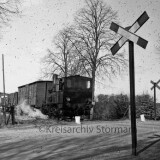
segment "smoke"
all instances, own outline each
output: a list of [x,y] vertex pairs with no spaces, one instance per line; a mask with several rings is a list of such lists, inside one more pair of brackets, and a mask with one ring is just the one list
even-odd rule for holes
[[20,101],[19,106],[18,104],[15,108],[16,115],[19,117],[20,116],[27,116],[31,118],[37,118],[44,119],[48,119],[48,116],[45,115],[41,113],[42,112],[38,109],[33,108],[29,105],[28,105],[26,100],[25,100],[21,102]]

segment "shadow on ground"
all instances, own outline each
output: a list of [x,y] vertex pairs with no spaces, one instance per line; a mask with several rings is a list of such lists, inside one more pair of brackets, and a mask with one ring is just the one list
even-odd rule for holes
[[[131,156],[131,148],[130,135],[116,135],[102,134],[100,135],[95,135],[84,137],[75,137],[65,136],[67,137],[51,136],[53,137],[44,136],[43,139],[26,139],[17,142],[7,143],[0,145],[1,160],[25,160],[30,159],[34,160],[59,159],[69,160],[92,159],[108,159],[115,160],[113,159],[119,160],[124,159],[122,160],[129,159],[143,159],[142,157],[147,154],[148,159],[159,159],[160,157],[158,154],[160,153],[160,139],[151,138],[140,140],[138,143],[142,144],[138,148],[138,157]],[[152,148],[149,153],[148,151],[151,146]]]
[[[23,130],[15,131],[15,140],[9,142],[8,138],[13,138],[14,136],[9,137],[12,133],[8,134],[4,131],[3,137],[0,133],[0,139],[3,143],[0,143],[0,160],[55,160],[79,160],[83,159],[88,160],[132,160],[160,160],[160,136],[159,129],[155,132],[151,131],[153,125],[141,124],[141,122],[138,126],[138,143],[137,150],[138,156],[132,156],[131,139],[131,133],[123,134],[109,134],[105,133],[101,134],[89,135],[82,134],[74,136],[75,135],[64,135],[46,134],[42,135],[39,131],[37,135],[35,134],[35,129],[27,130],[30,134],[36,136],[21,136],[21,138],[17,138],[18,134],[23,134]],[[120,126],[121,124],[117,124]]]

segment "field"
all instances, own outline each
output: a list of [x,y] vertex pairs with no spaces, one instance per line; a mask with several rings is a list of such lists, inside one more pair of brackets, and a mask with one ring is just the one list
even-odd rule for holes
[[136,157],[131,155],[132,151],[131,146],[131,129],[129,120],[117,121],[83,121],[80,125],[73,122],[58,122],[45,120],[41,121],[35,120],[30,123],[30,122],[22,124],[0,128],[0,160],[48,160],[52,159],[61,160],[78,160],[82,159],[91,160],[125,160],[130,159],[137,160],[156,160],[160,159],[160,121],[150,121],[142,122],[137,118],[137,134],[138,138],[137,151],[138,155]]

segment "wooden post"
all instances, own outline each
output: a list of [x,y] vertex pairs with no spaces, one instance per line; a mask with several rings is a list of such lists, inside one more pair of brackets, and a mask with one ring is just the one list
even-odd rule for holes
[[3,79],[3,90],[4,98],[4,102],[3,106],[4,104],[3,109],[3,114],[5,123],[6,125],[6,106],[5,93],[5,80],[4,67],[4,56],[2,53],[2,65]]
[[136,155],[137,139],[136,121],[136,113],[135,109],[136,111],[135,102],[135,84],[134,69],[134,45],[132,41],[129,41],[129,65],[130,81],[130,97],[131,113],[131,126],[132,142],[132,155]]
[[154,107],[155,117],[155,121],[156,119],[156,83],[154,83]]
[[11,107],[11,113],[12,121],[12,125],[16,124],[15,123],[15,109],[14,111],[15,106],[13,104]]
[[131,120],[131,106],[129,104],[128,113],[129,120]]
[[160,86],[158,86],[158,83],[160,83],[160,79],[158,82],[153,82],[151,79],[151,82],[153,85],[151,89],[152,91],[154,88],[154,106],[155,120],[156,120],[157,115],[156,111],[157,113],[156,109],[157,111],[156,104],[156,86],[159,90],[160,88]]

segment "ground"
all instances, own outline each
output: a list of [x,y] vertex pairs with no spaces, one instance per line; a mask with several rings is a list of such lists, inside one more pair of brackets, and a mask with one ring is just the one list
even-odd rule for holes
[[150,121],[142,122],[137,118],[137,134],[138,138],[137,149],[137,156],[132,156],[131,139],[130,120],[112,121],[84,121],[80,124],[76,124],[73,122],[56,122],[52,120],[33,120],[32,123],[27,123],[15,125],[14,127],[10,125],[9,126],[0,128],[0,159],[3,160],[50,160],[54,159],[59,160],[78,160],[82,159],[89,160],[126,160],[130,159],[137,160],[160,160],[160,121]]

